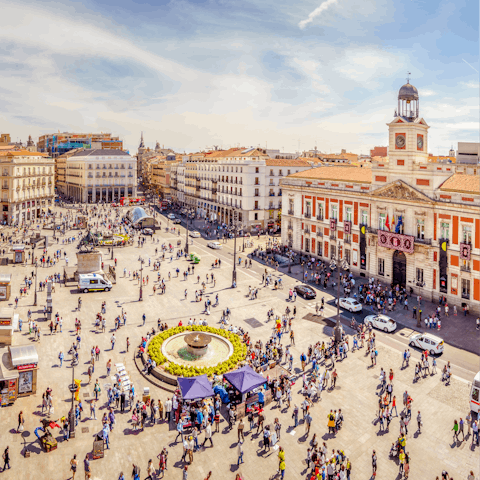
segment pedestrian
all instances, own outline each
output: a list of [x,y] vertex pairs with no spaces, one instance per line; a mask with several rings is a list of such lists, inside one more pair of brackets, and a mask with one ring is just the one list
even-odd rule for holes
[[85,480],[87,480],[91,478],[91,468],[88,456],[88,454],[86,454],[84,461]]
[[239,463],[244,463],[243,458],[244,453],[243,446],[243,441],[239,441],[238,444],[237,450],[238,456],[237,465],[241,464]]
[[375,476],[376,476],[377,468],[377,458],[375,450],[373,450],[372,457],[372,475]]
[[4,464],[3,471],[5,471],[8,464],[8,469],[10,469],[11,468],[10,463],[10,457],[9,450],[9,446],[7,446],[6,449],[5,449],[2,457],[4,461]]
[[417,424],[418,428],[417,432],[420,433],[421,433],[421,427],[423,424],[422,420],[421,413],[422,412],[418,411],[417,418]]
[[243,441],[244,441],[244,426],[243,418],[242,418],[239,423],[238,427],[237,428],[238,438],[238,442]]
[[70,462],[70,469],[72,472],[72,480],[74,480],[78,466],[78,462],[76,454],[74,454],[74,455]]
[[454,440],[457,441],[458,441],[459,430],[459,426],[457,420],[454,420],[454,425],[452,429],[452,430],[454,433]]

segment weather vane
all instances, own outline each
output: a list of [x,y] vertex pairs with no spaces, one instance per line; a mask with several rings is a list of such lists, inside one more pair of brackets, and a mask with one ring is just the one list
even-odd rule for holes
[[411,74],[411,72],[407,72],[407,83],[409,83],[409,78]]

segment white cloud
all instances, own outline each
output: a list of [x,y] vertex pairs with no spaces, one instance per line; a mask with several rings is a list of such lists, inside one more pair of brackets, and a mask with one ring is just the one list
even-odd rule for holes
[[337,0],[327,0],[324,2],[318,7],[309,14],[307,18],[299,22],[298,26],[302,29],[304,29],[308,24],[312,23],[315,18],[319,16],[331,6],[337,3],[339,1]]

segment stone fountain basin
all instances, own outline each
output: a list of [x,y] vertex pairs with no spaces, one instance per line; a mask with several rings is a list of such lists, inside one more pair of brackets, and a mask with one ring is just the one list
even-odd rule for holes
[[162,343],[162,354],[166,357],[168,361],[182,366],[205,367],[213,367],[226,360],[233,354],[234,348],[231,342],[226,338],[216,334],[208,333],[211,338],[211,341],[205,350],[205,353],[199,356],[193,354],[183,338],[193,332],[185,331],[170,337]]

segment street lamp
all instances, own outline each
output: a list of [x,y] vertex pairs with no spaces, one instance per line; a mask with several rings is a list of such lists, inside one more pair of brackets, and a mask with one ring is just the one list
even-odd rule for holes
[[185,252],[188,256],[189,250],[188,242],[189,238],[188,239],[189,231],[189,219],[190,211],[191,210],[187,209],[186,214],[186,239],[185,248]]
[[346,260],[340,261],[339,249],[338,248],[336,258],[332,259],[331,265],[336,265],[338,269],[337,295],[337,315],[336,324],[334,328],[335,341],[337,342],[341,340],[341,334],[340,311],[340,305],[339,301],[340,295],[340,269],[346,270],[347,264]]
[[236,286],[237,281],[236,268],[236,248],[237,228],[237,212],[238,211],[234,210],[233,215],[233,220],[234,240],[234,261],[232,275],[232,287],[233,289],[235,285]]
[[[72,400],[70,414],[70,420],[69,418],[70,424],[69,428],[70,432],[69,437],[71,438],[75,438],[75,399],[74,395],[77,389],[77,386],[75,385],[74,376],[74,367],[72,364],[72,382],[68,387],[72,396]],[[73,360],[72,358],[72,362],[73,364]]]
[[141,275],[140,282],[139,299],[139,301],[143,301],[143,287],[142,289],[143,281],[143,266],[144,260],[142,259],[140,259],[141,266],[140,271]]
[[37,281],[38,265],[39,264],[35,263],[35,283],[34,300],[34,306],[37,306]]

